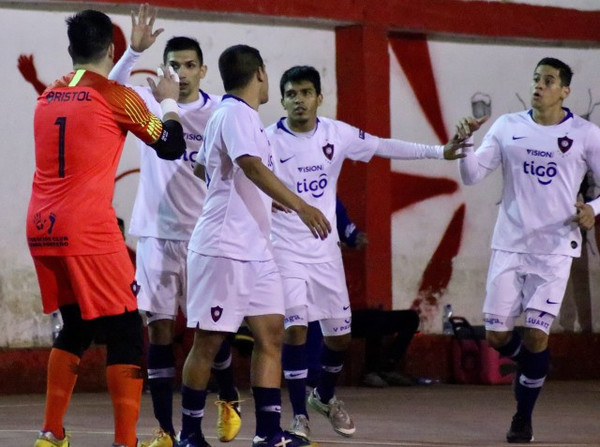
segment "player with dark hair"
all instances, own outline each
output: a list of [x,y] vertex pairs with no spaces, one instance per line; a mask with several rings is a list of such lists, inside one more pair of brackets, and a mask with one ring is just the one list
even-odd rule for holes
[[161,104],[164,122],[152,114],[135,92],[107,79],[114,57],[113,26],[108,16],[96,10],[85,10],[68,18],[69,53],[73,61],[73,71],[56,81],[39,97],[34,118],[34,130],[36,167],[27,217],[27,236],[41,291],[44,313],[60,310],[64,325],[52,348],[49,359],[45,419],[35,447],[68,447],[69,441],[63,427],[63,421],[77,377],[77,369],[82,355],[97,334],[107,341],[107,382],[113,405],[115,429],[114,446],[134,447],[137,443],[135,427],[138,418],[142,384],[141,363],[142,327],[135,296],[139,288],[134,278],[134,273],[112,204],[115,174],[127,133],[131,132],[146,142],[163,159],[176,159],[184,152],[185,144],[175,102],[179,90],[176,76],[164,68],[158,84],[151,83],[154,95]]
[[[573,258],[580,256],[582,241],[580,228],[591,229],[600,210],[600,198],[584,203],[577,199],[580,185],[589,168],[597,178],[600,173],[600,128],[563,107],[563,101],[569,96],[572,71],[568,65],[556,58],[544,58],[535,65],[531,85],[531,110],[502,115],[494,122],[477,151],[470,150],[460,164],[461,178],[466,185],[475,184],[498,168],[502,168],[503,180],[502,196],[492,240],[492,254],[489,268],[483,309],[487,340],[501,355],[514,359],[519,367],[514,387],[517,409],[506,437],[509,443],[528,443],[533,440],[532,415],[536,401],[549,369],[550,357],[548,342],[551,325],[558,314],[564,295]],[[476,131],[484,121],[471,118],[462,120],[462,126],[469,131]],[[516,318],[525,315],[523,338],[514,329]]]
[[[351,340],[351,312],[338,236],[334,235],[323,241],[314,239],[294,213],[274,213],[272,235],[275,258],[282,275],[285,295],[285,333],[282,359],[284,374],[294,413],[290,430],[307,438],[310,433],[305,397],[305,389],[308,371],[305,346],[308,323],[319,320],[324,337],[321,355],[321,374],[317,385],[308,396],[308,404],[319,413],[328,418],[334,430],[342,436],[352,436],[357,428],[341,401],[335,395],[335,385],[343,367],[345,352]],[[394,159],[444,158],[449,159],[461,158],[464,145],[457,134],[446,146],[431,146],[391,139],[378,138],[346,123],[316,115],[323,99],[319,73],[315,68],[308,66],[296,66],[287,70],[282,76],[280,84],[281,102],[288,115],[266,129],[273,149],[274,171],[290,189],[299,195],[308,203],[321,210],[332,223],[336,222],[336,187],[344,159],[368,162],[374,155]]]
[[[195,224],[201,212],[206,194],[206,185],[193,174],[196,158],[202,144],[205,124],[222,98],[201,91],[200,84],[207,70],[198,40],[178,35],[168,40],[163,53],[163,63],[173,68],[179,77],[178,111],[186,140],[186,152],[175,161],[162,160],[148,150],[144,141],[137,141],[140,152],[140,178],[129,231],[138,238],[136,279],[140,286],[138,305],[148,326],[149,346],[147,354],[148,384],[152,397],[154,414],[159,424],[159,429],[154,439],[145,445],[149,447],[172,447],[175,439],[175,430],[172,417],[173,389],[176,374],[174,349],[175,323],[180,309],[186,314],[187,246]],[[219,440],[226,442],[234,439],[241,426],[239,398],[234,386],[231,350],[228,341],[224,341],[213,366],[219,389],[217,433]],[[125,83],[141,53],[150,47],[161,33],[162,29],[153,30],[157,10],[142,4],[137,15],[132,15],[131,45],[110,73],[109,78]],[[147,86],[131,87],[140,95],[151,111],[157,112],[161,107]]]
[[190,240],[188,258],[188,327],[194,328],[194,343],[183,368],[182,407],[183,418],[180,447],[207,447],[201,427],[211,364],[223,341],[228,335],[237,331],[244,318],[255,339],[251,362],[251,382],[256,414],[256,432],[252,447],[299,447],[311,445],[306,439],[280,429],[281,399],[281,344],[283,332],[283,295],[280,274],[274,262],[270,238],[272,199],[299,215],[314,237],[325,238],[332,229],[323,214],[287,189],[271,171],[272,159],[269,143],[258,114],[258,107],[268,101],[268,77],[260,52],[246,45],[237,45],[224,50],[219,59],[219,70],[227,93],[207,123],[203,148],[198,157],[196,168],[198,175],[206,179],[208,190],[203,210]]

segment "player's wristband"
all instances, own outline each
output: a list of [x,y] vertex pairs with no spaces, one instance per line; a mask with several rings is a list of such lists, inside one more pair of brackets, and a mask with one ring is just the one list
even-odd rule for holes
[[168,113],[173,113],[178,114],[178,108],[177,103],[174,99],[170,98],[165,98],[167,99],[162,100],[160,104],[163,115],[163,117]]

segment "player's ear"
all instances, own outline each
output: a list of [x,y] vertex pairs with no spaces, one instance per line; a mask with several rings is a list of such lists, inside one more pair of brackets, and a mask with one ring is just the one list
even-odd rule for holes
[[569,96],[570,92],[570,86],[563,86],[563,92],[561,96],[563,100],[567,98]]
[[318,94],[317,99],[317,106],[321,106],[323,100],[323,96],[320,92],[320,94]]
[[115,50],[115,46],[114,43],[110,43],[107,50],[107,56],[109,60],[114,61]]
[[200,79],[203,79],[206,75],[208,67],[205,65],[201,65],[200,70]]

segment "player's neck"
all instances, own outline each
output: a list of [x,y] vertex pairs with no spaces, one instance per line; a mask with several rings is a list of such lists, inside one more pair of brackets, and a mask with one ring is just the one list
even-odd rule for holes
[[300,121],[287,118],[287,124],[290,130],[294,132],[301,133],[305,133],[312,132],[316,127],[317,121],[316,116],[312,119]]
[[189,104],[194,102],[198,100],[200,96],[199,91],[200,90],[195,90],[195,91],[186,96],[182,96],[180,95],[177,102],[181,104]]
[[261,104],[260,97],[253,89],[247,88],[243,88],[239,89],[234,89],[227,91],[227,93],[241,99],[254,109],[258,111],[260,104]]
[[549,126],[558,124],[565,118],[566,114],[565,110],[561,107],[554,107],[550,109],[538,109],[534,108],[532,111],[532,117],[534,121],[538,124],[545,126]]
[[110,70],[111,69],[102,64],[73,64],[73,70],[75,71],[80,70],[84,70],[96,73],[104,77],[108,77]]

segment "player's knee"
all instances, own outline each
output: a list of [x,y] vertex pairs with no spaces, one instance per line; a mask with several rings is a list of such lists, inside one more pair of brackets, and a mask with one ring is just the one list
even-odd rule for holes
[[174,320],[168,320],[164,319],[162,320],[156,320],[148,323],[148,336],[150,343],[160,345],[168,345],[173,343],[174,335]]
[[295,325],[287,328],[284,333],[284,343],[291,345],[301,345],[306,342],[307,334],[307,326]]
[[337,336],[328,336],[324,337],[324,342],[328,348],[334,351],[345,351],[349,347],[351,340],[351,334],[344,334]]
[[63,321],[63,326],[53,346],[56,348],[66,351],[75,355],[81,357],[91,344],[94,336],[94,326],[92,321],[82,319],[79,307],[75,305],[61,307],[61,314]]
[[531,328],[525,328],[525,331],[522,343],[528,351],[532,353],[536,353],[541,352],[547,349],[548,345],[548,335],[543,331],[539,329]]
[[128,364],[141,366],[141,362],[143,349],[142,322],[139,312],[135,311],[104,318],[102,324],[104,325],[103,329],[106,333],[107,345],[107,365],[122,364]]
[[495,331],[486,331],[486,339],[491,346],[496,349],[500,348],[506,345],[510,340],[512,336],[512,331],[505,331],[501,332]]

